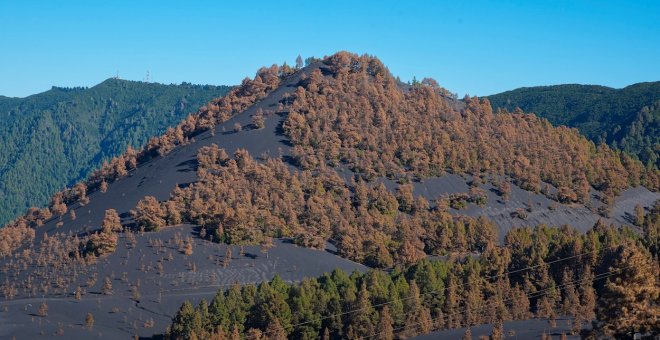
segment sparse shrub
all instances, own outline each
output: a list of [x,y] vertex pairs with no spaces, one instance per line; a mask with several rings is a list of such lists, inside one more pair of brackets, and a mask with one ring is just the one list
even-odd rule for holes
[[95,322],[94,317],[92,313],[87,313],[85,319],[85,326],[86,328],[91,330],[93,327]]
[[134,286],[136,285],[132,286],[132,299],[135,301],[139,301],[140,297],[141,297],[138,286]]
[[113,287],[111,279],[108,277],[106,277],[102,289],[102,294],[105,295],[112,295],[113,293]]
[[86,283],[87,285],[87,287],[91,287],[95,285],[97,281],[97,273],[93,273],[88,279]]
[[[229,264],[232,258],[232,252],[231,247],[227,246],[225,254],[223,261],[223,267],[225,267],[226,268]],[[242,250],[242,247],[241,248]]]
[[194,240],[189,236],[184,243],[182,252],[187,256],[188,256],[193,254]]
[[504,201],[508,201],[510,199],[511,191],[511,185],[508,180],[503,180],[498,183],[497,188],[498,193],[502,198]]
[[38,309],[38,316],[42,317],[46,317],[48,314],[48,310],[49,308],[46,302],[42,302]]
[[517,208],[514,212],[511,213],[511,217],[520,219],[525,220],[528,218],[528,213],[525,209],[521,208]]
[[487,202],[487,198],[488,198],[486,191],[480,188],[476,187],[472,187],[469,192],[469,196],[468,201],[477,205],[481,206],[485,206]]
[[143,325],[145,329],[146,328],[149,329],[149,328],[153,328],[155,324],[155,320],[154,322],[153,318],[149,318],[149,319],[145,321]]
[[159,260],[156,265],[156,271],[159,276],[162,276],[164,273],[164,268],[162,262],[162,260]]
[[611,206],[607,204],[602,204],[604,205],[599,206],[597,210],[598,214],[602,216],[603,217],[607,218],[611,217],[612,208]]
[[127,247],[130,249],[135,248],[137,244],[137,240],[134,232],[130,231],[129,231],[125,233],[125,237],[127,242]]
[[256,129],[261,129],[265,127],[265,121],[263,111],[259,108],[255,114],[251,116],[251,121],[253,125]]
[[450,207],[457,210],[461,210],[467,208],[467,205],[470,199],[469,195],[465,193],[455,193],[450,195],[449,196],[449,203]]

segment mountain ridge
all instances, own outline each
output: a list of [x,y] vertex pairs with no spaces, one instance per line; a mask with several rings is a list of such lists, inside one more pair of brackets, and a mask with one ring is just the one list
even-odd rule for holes
[[641,82],[618,89],[596,85],[569,84],[520,88],[488,96],[494,109],[501,108],[511,111],[518,107],[527,112],[534,113],[549,120],[555,125],[564,125],[577,128],[581,133],[596,143],[604,142],[613,147],[625,151],[641,160],[648,165],[659,166],[660,138],[660,111],[656,110],[660,102],[660,82]]
[[127,146],[140,147],[154,134],[161,133],[170,125],[185,117],[190,106],[197,108],[212,98],[226,93],[231,87],[186,84],[170,85],[129,81],[109,78],[90,88],[79,87],[69,88],[54,87],[47,91],[22,98],[0,97],[0,118],[3,122],[0,132],[2,143],[0,155],[0,222],[4,222],[31,206],[43,205],[54,192],[85,177],[104,160],[123,152]]
[[[572,129],[553,127],[547,120],[519,113],[493,114],[487,99],[467,98],[464,105],[451,105],[432,81],[402,91],[377,58],[342,52],[302,69],[265,68],[223,97],[213,100],[140,149],[127,152],[110,160],[83,182],[54,196],[50,207],[32,210],[0,231],[0,261],[12,279],[1,287],[8,301],[5,315],[15,326],[15,334],[30,336],[39,331],[56,335],[58,326],[79,323],[99,296],[110,303],[97,304],[95,331],[122,336],[149,336],[164,332],[171,320],[173,338],[189,338],[216,330],[191,321],[198,309],[205,323],[211,312],[219,316],[224,332],[269,331],[277,319],[257,308],[286,308],[282,296],[317,284],[304,278],[318,277],[329,286],[328,266],[317,261],[322,256],[331,266],[357,270],[352,276],[333,271],[332,278],[351,293],[337,295],[335,312],[324,310],[322,315],[353,310],[354,306],[410,297],[419,303],[398,305],[393,323],[397,328],[459,308],[418,295],[469,280],[530,266],[538,269],[530,279],[524,272],[501,286],[489,283],[474,291],[476,305],[513,294],[526,295],[523,289],[557,287],[566,269],[579,276],[593,263],[579,262],[566,266],[549,265],[557,257],[576,256],[585,248],[606,255],[606,249],[643,228],[630,220],[636,206],[646,209],[658,198],[657,173],[604,146],[596,146]],[[44,288],[54,315],[42,316],[50,322],[31,328],[32,312],[21,309],[29,302],[37,302]],[[370,329],[351,326],[371,321],[350,317],[327,326],[336,338],[351,332],[367,336]],[[301,328],[293,327],[292,313],[275,313],[288,332],[322,335],[321,323]],[[222,316],[223,296],[249,302],[235,307],[237,320]],[[514,318],[525,319],[544,299],[528,300]],[[86,338],[90,330],[72,326],[61,331],[71,338]],[[196,310],[187,302],[175,312],[183,298],[215,300],[211,307],[202,301]],[[596,210],[603,206],[612,208],[613,220],[599,218]],[[562,227],[528,226],[543,218]],[[491,213],[513,226],[510,230],[489,219]],[[539,157],[535,148],[550,143],[555,143]],[[393,286],[392,296],[371,289]],[[279,273],[300,284],[285,285]],[[295,318],[314,319],[297,309]],[[226,287],[229,280],[246,285]],[[417,308],[433,303],[438,309]],[[479,323],[481,315],[465,321]],[[367,267],[377,268],[362,276]],[[654,191],[639,187],[642,182]]]

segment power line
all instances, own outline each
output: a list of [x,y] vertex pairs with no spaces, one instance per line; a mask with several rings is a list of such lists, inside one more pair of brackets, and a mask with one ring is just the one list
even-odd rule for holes
[[[343,316],[357,312],[363,311],[370,308],[375,308],[387,305],[399,301],[406,301],[411,299],[414,297],[409,297],[405,298],[399,298],[372,305],[369,307],[355,309],[321,317],[309,320],[292,325],[291,327],[295,328],[301,326],[317,321],[321,321],[339,316]],[[561,258],[545,263],[505,272],[501,274],[486,277],[485,280],[489,280],[504,276],[506,276],[520,272],[568,260],[580,257],[594,253],[596,251],[591,251],[563,258]],[[434,290],[423,293],[420,294],[420,297],[426,295],[442,293],[449,288],[457,288],[472,284],[469,281],[461,284],[445,287],[439,290]],[[261,335],[269,333],[268,331],[264,331]],[[248,337],[245,339],[250,339],[255,337]]]
[[[607,278],[611,276],[615,275],[616,272],[620,272],[628,267],[624,267],[616,270],[610,271],[596,275],[593,279],[580,279],[556,286],[546,288],[536,292],[526,294],[525,296],[528,298],[534,298],[542,296],[546,294],[553,289],[559,289],[565,286],[578,283],[583,282],[589,281],[594,282],[598,280]],[[431,322],[434,323],[442,319],[448,318],[448,317],[461,315],[471,310],[466,308],[465,310],[444,316],[431,319]],[[478,311],[482,311],[495,303],[490,303],[475,310]],[[398,327],[393,329],[393,332],[401,331],[407,327],[409,327],[412,325]],[[361,339],[369,339],[383,334],[383,332],[380,332]],[[501,301],[504,303],[511,302],[516,300],[516,297]],[[411,324],[416,328],[422,323],[420,322]]]

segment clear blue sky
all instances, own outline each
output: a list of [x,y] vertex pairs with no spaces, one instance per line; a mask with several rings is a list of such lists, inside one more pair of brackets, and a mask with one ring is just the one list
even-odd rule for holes
[[91,86],[119,72],[121,79],[142,80],[149,69],[155,82],[170,83],[238,84],[244,76],[253,76],[259,66],[287,61],[291,64],[297,56],[325,56],[341,50],[377,55],[401,80],[431,76],[452,92],[486,95],[524,86],[566,83],[598,84],[619,87],[637,82],[660,80],[660,1],[351,1],[263,1],[235,1],[223,3],[219,1],[58,1],[0,0],[0,95],[25,96],[46,90],[53,86]]

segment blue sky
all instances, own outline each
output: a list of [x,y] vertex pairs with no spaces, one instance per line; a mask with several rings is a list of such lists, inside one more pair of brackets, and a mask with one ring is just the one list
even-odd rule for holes
[[367,1],[263,1],[58,1],[0,0],[0,95],[25,96],[46,90],[53,86],[91,86],[119,72],[121,79],[142,80],[148,69],[156,82],[171,83],[237,84],[246,76],[253,76],[258,67],[288,61],[291,65],[297,56],[325,56],[340,50],[377,55],[402,80],[431,76],[449,90],[460,94],[487,95],[523,86],[569,83],[597,84],[620,87],[640,81],[660,81],[660,1]]

